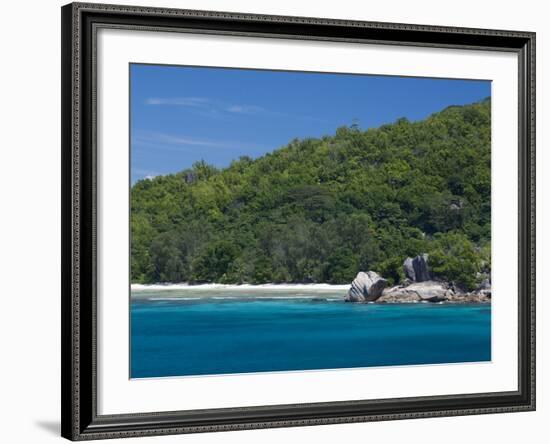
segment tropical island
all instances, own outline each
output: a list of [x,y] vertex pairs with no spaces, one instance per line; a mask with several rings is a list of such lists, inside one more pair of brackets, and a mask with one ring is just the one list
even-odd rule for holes
[[402,302],[407,301],[489,302],[490,298],[491,249],[490,98],[469,105],[449,107],[421,121],[412,122],[402,117],[394,123],[364,131],[356,125],[338,128],[333,136],[297,140],[258,158],[241,157],[221,170],[201,161],[178,173],[140,180],[131,188],[131,282],[136,283],[220,283],[225,284],[308,283],[353,284],[347,296],[350,301]]

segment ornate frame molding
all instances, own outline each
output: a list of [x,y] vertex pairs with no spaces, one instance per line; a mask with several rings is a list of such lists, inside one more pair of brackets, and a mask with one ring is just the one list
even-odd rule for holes
[[[327,424],[494,413],[535,410],[535,33],[525,32],[326,19],[322,18],[278,16],[95,4],[73,3],[62,7],[62,351],[62,436],[72,440],[80,440]],[[506,392],[364,401],[351,401],[222,409],[111,415],[97,415],[96,346],[96,198],[95,129],[96,115],[95,50],[96,30],[100,27],[179,32],[200,32],[273,38],[284,38],[470,49],[515,52],[519,62],[519,225],[519,379],[517,392]]]

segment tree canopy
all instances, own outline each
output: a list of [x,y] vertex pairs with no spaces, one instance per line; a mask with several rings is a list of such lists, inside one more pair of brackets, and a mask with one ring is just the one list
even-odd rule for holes
[[403,279],[402,263],[405,257],[427,252],[432,256],[434,274],[467,288],[475,287],[478,273],[490,267],[491,203],[490,98],[470,105],[449,107],[421,121],[411,122],[402,118],[391,124],[363,131],[356,125],[338,128],[333,136],[295,140],[283,147],[256,159],[241,157],[226,168],[218,169],[201,161],[178,173],[138,181],[131,190],[131,282],[209,282],[232,283],[307,282],[349,283],[359,270],[375,270],[394,283]]

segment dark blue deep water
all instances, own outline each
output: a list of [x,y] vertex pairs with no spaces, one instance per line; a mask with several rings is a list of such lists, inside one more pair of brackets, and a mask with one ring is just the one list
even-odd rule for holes
[[131,308],[131,378],[218,374],[379,366],[491,361],[491,305],[383,304],[352,304],[333,299],[315,300],[311,298],[274,299],[266,298],[256,299],[178,298],[132,299]]

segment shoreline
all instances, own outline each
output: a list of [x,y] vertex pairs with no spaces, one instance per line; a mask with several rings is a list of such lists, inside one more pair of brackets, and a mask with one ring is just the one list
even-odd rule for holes
[[[167,301],[218,300],[271,300],[275,299],[288,300],[309,300],[317,302],[344,302],[351,285],[312,284],[195,284],[182,283],[174,284],[157,284],[132,284],[130,297],[134,300]],[[469,293],[454,295],[447,299],[415,300],[406,295],[391,294],[393,289],[389,290],[380,300],[359,302],[352,302],[352,304],[364,304],[387,305],[410,304],[446,305],[481,304],[491,305],[491,300]]]
[[180,283],[172,284],[154,283],[156,284],[130,284],[131,292],[154,291],[203,290],[205,291],[214,290],[226,290],[230,291],[247,290],[261,290],[270,291],[274,290],[287,291],[295,290],[306,291],[346,291],[350,289],[350,284],[340,284],[336,285],[323,283],[305,284],[294,284],[288,283],[276,284],[272,283],[266,284],[221,284],[217,283],[199,284]]

